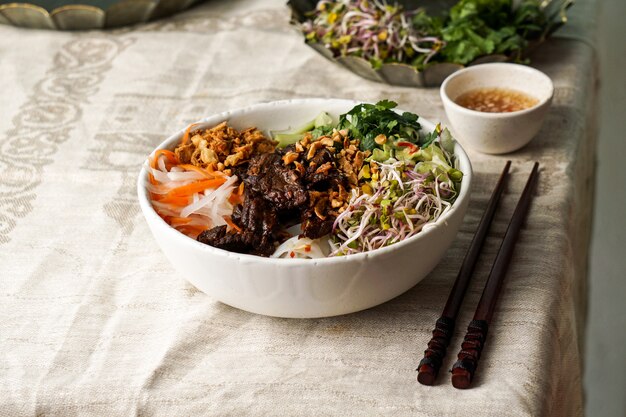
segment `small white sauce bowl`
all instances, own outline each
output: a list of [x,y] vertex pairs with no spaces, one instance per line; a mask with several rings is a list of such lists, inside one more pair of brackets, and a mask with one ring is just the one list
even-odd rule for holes
[[[530,142],[540,129],[552,100],[554,89],[551,79],[541,71],[527,66],[508,63],[489,63],[469,67],[451,74],[441,85],[440,92],[445,111],[456,137],[465,145],[483,153],[500,154],[512,152],[521,148]],[[537,104],[527,109],[513,112],[491,113],[471,110],[454,102],[464,93],[480,88],[500,88],[520,91],[538,100]]]
[[[425,277],[439,262],[456,237],[469,202],[472,171],[468,156],[457,142],[453,151],[464,175],[457,199],[449,211],[416,235],[395,244],[373,251],[345,256],[316,259],[277,259],[230,252],[203,244],[177,231],[160,218],[152,207],[146,187],[148,176],[145,166],[139,174],[137,188],[140,207],[157,243],[178,273],[199,289],[226,304],[251,312],[264,315],[295,318],[309,318],[340,315],[365,309],[385,302],[407,291]],[[313,118],[322,111],[326,111],[337,120],[339,115],[348,111],[358,103],[353,101],[332,99],[299,99],[258,104],[247,108],[220,113],[206,118],[198,124],[197,128],[209,127],[226,120],[237,129],[255,126],[264,131],[285,129],[299,126]],[[179,131],[160,144],[156,149],[173,149],[182,137],[184,131]],[[423,129],[429,133],[436,127],[432,122],[420,119]]]

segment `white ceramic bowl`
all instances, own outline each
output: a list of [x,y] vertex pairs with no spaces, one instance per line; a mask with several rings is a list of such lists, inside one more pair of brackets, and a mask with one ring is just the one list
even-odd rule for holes
[[[469,158],[457,142],[455,153],[464,176],[459,195],[451,210],[419,234],[404,241],[375,251],[346,256],[311,260],[266,258],[229,252],[200,243],[175,230],[162,220],[152,208],[146,188],[147,172],[142,168],[138,180],[138,197],[143,214],[158,244],[175,269],[197,288],[224,303],[250,312],[278,317],[307,318],[331,316],[354,312],[380,304],[405,292],[425,277],[437,264],[453,241],[462,222],[469,201],[472,172]],[[204,119],[197,127],[208,127],[225,120],[238,129],[255,126],[265,131],[298,127],[324,110],[335,117],[357,105],[353,100],[301,99],[260,104],[243,109],[218,114]],[[173,149],[182,137],[183,130],[163,141],[157,148]],[[420,119],[424,129],[432,131],[434,124]]]
[[[531,141],[540,129],[552,99],[554,88],[551,79],[539,70],[526,66],[508,63],[490,63],[468,67],[452,74],[444,81],[440,89],[441,97],[454,134],[463,144],[484,153],[499,154],[511,152],[521,148]],[[490,113],[471,110],[456,104],[455,100],[464,93],[478,88],[503,88],[517,90],[538,99],[538,103],[533,107],[519,111],[506,113]]]

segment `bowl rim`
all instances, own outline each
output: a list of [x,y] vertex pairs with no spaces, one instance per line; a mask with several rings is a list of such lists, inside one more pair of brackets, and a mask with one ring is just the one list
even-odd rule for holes
[[[338,264],[343,262],[362,261],[368,258],[373,258],[386,255],[418,240],[423,239],[435,232],[454,214],[460,209],[464,200],[469,199],[473,172],[469,157],[461,145],[455,140],[454,154],[459,160],[459,165],[467,166],[457,199],[448,212],[441,215],[437,221],[429,225],[419,233],[407,239],[382,248],[350,255],[310,259],[298,258],[273,258],[233,252],[207,245],[189,237],[170,226],[158,215],[151,204],[146,186],[147,181],[147,170],[143,162],[137,180],[137,194],[142,213],[147,222],[159,227],[173,239],[183,244],[204,252],[209,255],[231,258],[237,261],[260,262],[266,264],[289,266],[315,266],[319,264]],[[289,105],[319,104],[321,106],[330,102],[338,104],[353,105],[367,102],[344,99],[322,98],[299,98],[264,102],[210,115],[192,124],[214,124],[218,121],[227,120],[231,117],[252,112],[261,108]],[[171,135],[152,150],[146,160],[154,154],[158,149],[168,149],[181,138],[187,128],[185,128]],[[435,124],[421,117],[417,120],[424,125],[436,126]],[[403,109],[394,109],[402,113]],[[152,233],[159,233],[157,229]]]
[[[469,115],[478,116],[491,119],[500,119],[514,117],[530,113],[538,109],[551,102],[554,94],[554,84],[549,76],[536,68],[524,65],[512,63],[484,63],[486,64],[473,65],[455,72],[445,79],[440,88],[440,95],[444,104],[451,107],[455,110]],[[447,88],[450,82],[454,79],[465,74],[472,72],[479,72],[487,68],[501,68],[501,71],[516,71],[523,72],[542,78],[548,82],[549,90],[548,96],[531,107],[513,112],[483,112],[476,110],[469,109],[458,104],[448,96]],[[497,88],[497,85],[492,88]]]

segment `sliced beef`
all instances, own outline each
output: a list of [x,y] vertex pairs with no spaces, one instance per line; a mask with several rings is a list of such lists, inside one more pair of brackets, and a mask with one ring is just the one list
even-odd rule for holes
[[295,170],[285,166],[280,155],[276,153],[270,154],[263,154],[256,157],[251,161],[248,171],[248,177],[244,180],[246,185],[273,205],[276,210],[290,210],[304,205],[307,201],[308,195],[304,186],[300,180],[298,172]]
[[303,180],[309,190],[328,190],[338,188],[339,184],[345,185],[346,181],[345,177],[337,168],[332,154],[325,148],[321,148],[308,163]]
[[247,173],[249,166],[250,165],[246,162],[235,166],[231,168],[232,174],[237,176],[239,180],[244,181],[248,174]]
[[275,250],[275,237],[278,227],[277,215],[270,205],[262,198],[249,191],[245,191],[243,205],[233,212],[232,220],[243,230],[238,233],[230,233],[226,231],[226,226],[215,227],[200,234],[197,240],[208,245],[238,253],[249,253],[267,256]]
[[243,205],[240,204],[235,206],[231,215],[232,220],[235,224],[240,225],[241,223],[241,218],[243,209]]
[[233,252],[242,253],[248,253],[251,248],[249,242],[246,241],[243,234],[233,233],[228,233],[225,224],[202,232],[197,238],[199,242],[218,248]]
[[332,190],[336,191],[339,187],[339,185],[343,186],[345,189],[347,181],[345,176],[341,174],[338,170],[334,170],[326,173],[322,173],[312,174],[311,181],[307,183],[307,190],[317,190],[321,191]]
[[326,148],[319,148],[315,154],[309,161],[309,165],[314,165],[318,167],[323,165],[327,163],[334,163],[334,158],[330,151]]
[[330,171],[337,171],[333,163],[334,159],[331,153],[326,149],[324,148],[317,151],[317,152],[307,163],[306,170],[302,180],[310,187],[325,179]]
[[301,221],[302,235],[311,239],[316,239],[324,236],[330,233],[334,222],[334,218],[326,217],[326,219],[319,218],[312,207],[302,213]]
[[281,149],[277,149],[277,153],[280,153],[281,155],[281,156],[286,154],[290,152],[297,152],[295,143],[293,144],[288,145]]
[[231,217],[233,222],[243,230],[237,233],[227,231],[225,226],[216,227],[204,232],[198,237],[199,241],[212,246],[235,252],[268,256],[273,253],[278,242],[285,238],[283,228],[301,222],[304,237],[315,239],[331,233],[335,217],[329,213],[330,207],[329,199],[347,186],[347,179],[337,168],[335,157],[327,148],[319,148],[311,159],[307,160],[303,153],[298,156],[298,161],[285,163],[282,157],[297,150],[293,144],[286,149],[273,153],[262,153],[255,156],[247,163],[233,167],[234,172],[244,183],[244,203],[235,207]]
[[247,242],[251,244],[254,253],[261,254],[271,254],[274,249],[275,233],[278,227],[277,215],[275,209],[265,200],[260,196],[247,189],[244,195],[244,200],[238,225],[242,228],[242,234]]

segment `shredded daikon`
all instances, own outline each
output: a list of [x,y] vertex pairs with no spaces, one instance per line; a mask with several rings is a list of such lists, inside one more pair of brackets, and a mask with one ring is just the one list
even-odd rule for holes
[[[190,170],[174,165],[167,170],[166,157],[162,155],[150,164],[146,161],[146,168],[155,180],[146,185],[148,190],[151,194],[153,206],[159,215],[173,227],[195,238],[201,231],[214,227],[229,224],[224,218],[232,216],[233,206],[229,200],[238,185],[238,176],[227,176],[219,172],[212,173],[201,170]],[[203,190],[192,192],[194,184],[202,184],[202,180],[216,185],[212,187],[208,186]],[[187,204],[181,203],[187,200]]]
[[230,213],[232,210],[232,205],[228,202],[228,198],[234,189],[238,178],[235,176],[230,176],[226,181],[226,182],[216,189],[212,190],[208,189],[201,193],[197,193],[200,198],[196,201],[182,209],[180,213],[180,217],[187,217],[191,214],[197,212],[201,209],[207,206],[211,206],[211,213],[210,217],[214,218],[217,214],[218,207],[226,208],[226,211]]

